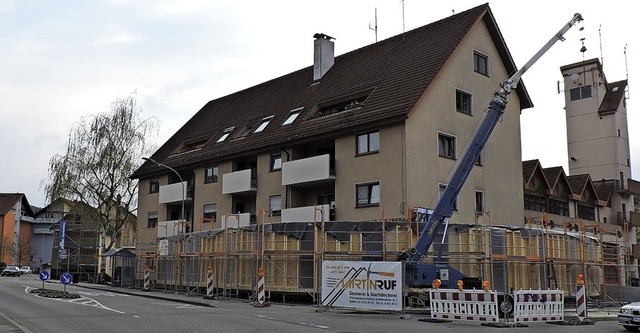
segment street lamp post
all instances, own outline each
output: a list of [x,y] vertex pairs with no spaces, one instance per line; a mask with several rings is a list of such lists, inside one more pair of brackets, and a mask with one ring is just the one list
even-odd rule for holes
[[[180,239],[179,240],[179,244],[182,244],[184,236],[184,227],[183,223],[186,223],[185,216],[185,200],[186,195],[184,181],[180,175],[175,169],[148,157],[142,157],[143,160],[152,162],[156,164],[161,167],[165,168],[172,171],[177,175],[182,186],[181,214],[179,224],[180,231],[179,235]],[[181,289],[182,287],[182,273],[179,276],[179,283]],[[182,251],[182,245],[180,245],[180,251]],[[179,261],[182,262],[182,260]]]

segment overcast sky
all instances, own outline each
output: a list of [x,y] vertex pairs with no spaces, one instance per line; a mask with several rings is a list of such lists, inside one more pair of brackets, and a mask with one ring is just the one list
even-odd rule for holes
[[[311,65],[313,61],[313,34],[319,32],[335,37],[335,54],[339,55],[375,42],[374,22],[377,7],[377,39],[382,40],[487,2],[478,0],[434,1],[412,0],[234,1],[140,0],[50,1],[38,0],[24,1],[0,0],[0,192],[24,192],[31,204],[41,206],[46,204],[41,184],[47,177],[49,158],[64,153],[71,125],[82,117],[110,110],[111,102],[137,91],[137,101],[143,117],[156,117],[160,122],[160,131],[154,142],[161,145],[208,101]],[[521,113],[523,160],[540,159],[543,167],[562,166],[568,171],[563,95],[558,95],[559,66],[582,61],[580,38],[585,38],[586,58],[603,58],[606,77],[610,81],[624,80],[629,74],[630,96],[628,107],[634,179],[640,179],[640,111],[635,100],[640,87],[634,85],[639,64],[637,28],[631,28],[637,18],[629,1],[530,1],[496,0],[489,3],[516,65],[520,67],[578,11],[585,17],[583,32],[574,28],[565,35],[566,41],[555,45],[523,78],[535,106]]]

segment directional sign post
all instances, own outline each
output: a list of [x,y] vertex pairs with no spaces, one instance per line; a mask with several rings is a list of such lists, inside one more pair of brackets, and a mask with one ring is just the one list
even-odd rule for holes
[[63,285],[64,285],[64,289],[63,289],[66,293],[66,286],[71,283],[73,278],[71,274],[67,272],[65,272],[61,275],[60,280]]
[[47,281],[50,277],[49,272],[47,271],[41,271],[39,274],[39,279],[42,281],[43,285],[42,289],[45,289],[44,285],[46,280]]

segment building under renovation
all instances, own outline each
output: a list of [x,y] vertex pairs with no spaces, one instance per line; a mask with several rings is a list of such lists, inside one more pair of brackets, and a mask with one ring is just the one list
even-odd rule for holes
[[[136,253],[138,260],[136,279],[140,285],[147,268],[153,287],[202,293],[211,278],[216,294],[230,297],[253,296],[259,266],[266,270],[266,289],[272,299],[317,299],[321,260],[396,261],[398,254],[412,247],[423,225],[415,218],[415,209],[433,207],[465,145],[499,83],[517,70],[490,8],[486,4],[342,55],[334,56],[334,38],[323,34],[314,35],[314,65],[207,103],[131,176],[140,180]],[[612,285],[619,289],[638,279],[635,226],[640,224],[639,214],[633,212],[633,194],[640,194],[640,183],[631,179],[625,97],[626,81],[607,83],[598,59],[561,67],[565,85],[570,169],[544,167],[537,161],[521,161],[520,112],[533,105],[522,81],[510,97],[507,109],[457,199],[454,213],[423,261],[447,263],[472,279],[490,280],[494,289],[506,291],[512,288],[558,288],[572,294],[577,273],[584,271],[590,294],[606,297]],[[596,139],[601,150],[586,148]],[[577,131],[589,125],[593,131]],[[615,156],[605,155],[615,149]]]

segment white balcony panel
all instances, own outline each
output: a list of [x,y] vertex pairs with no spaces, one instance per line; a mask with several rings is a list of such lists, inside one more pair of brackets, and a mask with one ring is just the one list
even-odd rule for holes
[[285,162],[282,165],[282,185],[291,185],[309,183],[325,180],[334,179],[334,178],[331,174],[331,169],[330,164],[331,158],[329,154]]
[[222,194],[228,194],[241,193],[246,192],[255,191],[255,188],[252,188],[251,169],[247,169],[229,173],[223,174],[222,185]]
[[175,235],[184,234],[185,230],[186,223],[180,223],[177,219],[172,221],[166,221],[158,222],[157,229],[157,237],[160,238],[170,237]]
[[164,204],[174,202],[180,202],[184,199],[187,200],[187,185],[186,181],[181,183],[176,183],[165,185],[160,186],[159,191],[159,203]]
[[309,206],[293,208],[283,209],[281,211],[281,222],[313,222],[328,221],[330,220],[330,205],[317,205],[315,206]]
[[221,224],[222,228],[236,228],[250,225],[250,213],[240,213],[242,214],[227,215],[223,215],[221,220]]

